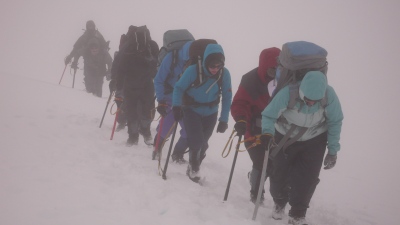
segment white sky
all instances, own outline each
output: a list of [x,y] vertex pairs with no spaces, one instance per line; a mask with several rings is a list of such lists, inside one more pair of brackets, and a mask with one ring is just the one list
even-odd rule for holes
[[[337,167],[330,173],[323,173],[326,178],[317,191],[335,198],[349,197],[354,196],[355,206],[364,200],[367,213],[377,218],[376,213],[368,207],[372,204],[393,212],[398,211],[398,207],[400,183],[397,178],[399,152],[397,142],[400,124],[400,120],[397,114],[399,102],[396,97],[400,80],[397,70],[400,47],[398,43],[400,39],[399,27],[400,17],[398,10],[400,5],[399,1],[310,1],[202,1],[73,1],[2,1],[0,11],[0,66],[1,76],[6,82],[0,82],[0,89],[9,90],[1,95],[1,115],[17,109],[30,112],[31,107],[43,107],[51,111],[51,106],[46,105],[47,95],[52,100],[53,92],[47,93],[37,100],[37,104],[27,104],[24,97],[45,90],[57,91],[52,89],[35,90],[16,83],[7,83],[6,76],[28,77],[51,84],[57,84],[64,66],[63,59],[70,52],[75,41],[81,34],[87,20],[92,19],[106,39],[111,41],[111,54],[117,49],[120,35],[126,32],[129,25],[147,25],[154,40],[162,46],[162,35],[166,30],[186,28],[197,38],[214,38],[223,46],[226,56],[226,65],[232,76],[233,90],[236,90],[242,75],[257,66],[259,53],[262,49],[275,46],[280,48],[284,42],[302,40],[314,42],[328,49],[329,70],[328,74],[329,82],[335,89],[341,101],[345,117],[342,135],[342,150],[339,154]],[[5,141],[4,133],[15,132],[17,136],[10,136],[18,141],[24,139],[12,125],[11,118],[0,116],[1,142]],[[99,104],[102,108],[105,101],[94,103],[90,97],[81,98],[82,93],[74,98],[64,97],[84,105]],[[86,113],[96,121],[102,112],[96,114]],[[353,184],[354,179],[358,181],[356,186],[346,186],[346,182]],[[20,100],[8,105],[10,98]],[[70,115],[80,115],[71,109]],[[231,119],[229,130],[234,126]],[[54,95],[63,100],[63,95]],[[396,219],[399,215],[389,215]],[[214,159],[218,165],[220,159]],[[65,90],[64,95],[71,94]],[[2,208],[7,207],[3,201]]]

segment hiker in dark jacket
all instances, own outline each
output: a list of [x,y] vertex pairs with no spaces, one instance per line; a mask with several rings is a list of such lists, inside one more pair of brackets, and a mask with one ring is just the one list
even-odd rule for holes
[[[153,154],[159,154],[161,147],[161,145],[166,138],[169,131],[173,125],[174,121],[174,116],[172,112],[172,95],[173,89],[180,76],[183,72],[186,63],[189,59],[189,49],[192,42],[191,40],[181,47],[177,53],[177,61],[173,71],[169,71],[173,62],[173,55],[171,51],[164,57],[154,81],[154,83],[158,105],[157,110],[163,118],[158,126],[158,133],[155,137],[154,144],[159,149],[155,149]],[[171,156],[173,162],[180,164],[186,163],[184,156],[185,151],[188,147],[187,142],[186,132],[184,128],[183,119],[179,121],[180,127],[181,125],[180,137],[175,145],[174,150]],[[158,135],[160,135],[158,142],[157,143]],[[159,129],[162,125],[162,130]]]
[[[196,86],[191,87],[198,77],[197,65],[192,65],[187,68],[182,76],[176,84],[173,93],[173,97],[172,101],[174,117],[176,121],[183,119],[187,135],[189,150],[189,162],[187,174],[192,181],[197,182],[201,181],[200,166],[206,155],[206,151],[208,148],[208,141],[211,136],[217,121],[218,111],[220,100],[220,95],[222,95],[222,108],[217,129],[217,132],[224,133],[228,127],[229,110],[231,105],[232,98],[231,83],[231,79],[229,71],[224,67],[225,59],[222,47],[217,44],[208,44],[205,50],[203,60],[201,67],[204,81]],[[222,78],[222,84],[217,83]]]
[[[340,149],[339,143],[343,117],[341,106],[338,98],[333,88],[327,84],[326,75],[319,71],[310,71],[305,75],[297,89],[286,86],[279,90],[262,113],[262,145],[267,146],[272,142],[279,143],[286,135],[295,142],[277,152],[274,148],[269,155],[273,158],[273,169],[270,175],[270,192],[275,204],[272,217],[276,219],[281,219],[288,201],[291,207],[289,211],[289,223],[297,225],[307,224],[305,218],[306,212],[314,192],[319,182],[319,174],[323,163],[326,169],[331,169],[336,165],[337,153]],[[295,89],[298,94],[294,107],[288,107]],[[324,158],[326,147],[329,151]]]
[[[112,59],[108,51],[108,44],[104,38],[101,34],[96,28],[95,24],[92,20],[88,20],[86,24],[86,30],[82,36],[76,41],[71,52],[65,59],[65,65],[69,64],[73,58],[74,59],[71,65],[71,69],[78,69],[78,62],[80,57],[83,56],[84,60],[84,80],[86,91],[100,97],[102,96],[102,89],[103,81],[105,76],[110,80],[110,75]],[[107,65],[107,68],[104,66]]]
[[117,60],[118,62],[116,88],[118,91],[123,89],[124,103],[126,106],[126,113],[128,124],[128,131],[129,137],[126,144],[130,146],[138,143],[139,134],[142,135],[146,144],[151,145],[153,139],[151,134],[150,127],[153,117],[152,111],[155,107],[153,78],[155,74],[157,62],[157,57],[159,49],[157,43],[151,40],[148,30],[146,26],[138,27],[134,26],[130,26],[127,35],[127,41],[122,47]]
[[[231,111],[232,116],[236,122],[235,127],[238,136],[243,135],[245,140],[261,134],[261,113],[267,105],[270,99],[268,84],[275,76],[277,64],[277,58],[280,52],[280,49],[274,47],[272,48],[264,49],[261,53],[259,59],[259,66],[242,76],[240,84],[232,102]],[[245,145],[253,164],[251,172],[249,172],[248,177],[251,185],[250,194],[250,198],[252,202],[256,202],[262,170],[265,151],[264,147],[260,145],[256,145],[254,141],[245,141]],[[261,202],[264,198],[264,193],[261,198]]]

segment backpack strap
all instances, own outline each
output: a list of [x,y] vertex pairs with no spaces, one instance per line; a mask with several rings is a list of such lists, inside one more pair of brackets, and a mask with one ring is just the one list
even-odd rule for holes
[[[290,129],[289,130],[284,136],[278,144],[271,152],[269,157],[272,161],[279,152],[282,148],[285,151],[286,148],[298,140],[308,129],[307,127],[300,127],[294,124],[292,124]],[[292,138],[290,138],[290,137],[296,128],[299,128],[299,132]]]

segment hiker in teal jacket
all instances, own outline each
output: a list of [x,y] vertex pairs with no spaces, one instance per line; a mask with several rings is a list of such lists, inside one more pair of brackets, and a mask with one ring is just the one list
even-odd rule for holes
[[[264,145],[275,138],[277,145],[288,134],[291,138],[295,139],[296,134],[300,133],[299,139],[288,146],[284,146],[275,156],[276,151],[272,150],[270,157],[273,161],[273,169],[270,179],[270,192],[275,203],[275,208],[272,216],[277,219],[281,219],[287,202],[292,206],[289,212],[290,219],[296,221],[305,220],[306,212],[316,187],[319,182],[319,175],[322,164],[324,163],[324,169],[330,169],[336,165],[337,154],[340,149],[339,143],[343,116],[339,100],[333,88],[327,84],[326,76],[322,72],[316,71],[312,71],[307,73],[296,90],[298,94],[298,98],[293,108],[287,106],[293,96],[288,85],[281,89],[267,106],[262,113],[262,136],[261,140]],[[289,131],[291,127],[296,127],[290,135]],[[327,146],[328,151],[324,161],[324,155]],[[277,213],[281,215],[273,215]]]
[[[172,103],[175,121],[178,121],[183,118],[187,135],[189,150],[189,164],[187,174],[191,180],[196,181],[200,180],[201,176],[199,175],[200,165],[205,156],[205,153],[208,147],[208,141],[213,131],[217,121],[219,102],[222,104],[217,132],[224,133],[228,126],[228,120],[232,97],[230,72],[224,66],[225,59],[222,47],[217,44],[208,44],[205,50],[201,68],[197,68],[197,65],[192,65],[187,68],[179,81],[175,84]],[[198,76],[198,70],[204,75]]]

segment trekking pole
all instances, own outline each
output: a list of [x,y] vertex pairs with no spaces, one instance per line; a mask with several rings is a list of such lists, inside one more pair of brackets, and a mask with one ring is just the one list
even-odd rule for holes
[[162,117],[160,123],[159,129],[157,135],[156,143],[154,151],[152,156],[152,160],[156,160],[155,159],[157,153],[157,151],[159,155],[159,150],[161,134],[163,126],[164,121],[164,117]]
[[266,177],[266,169],[268,164],[269,154],[272,143],[272,141],[271,141],[268,146],[265,150],[265,154],[264,159],[262,171],[257,197],[253,214],[252,220],[255,220],[257,215],[257,213],[260,203],[260,201],[264,185],[265,179],[266,181],[265,175]]
[[77,71],[77,67],[76,69],[75,67],[73,77],[73,81],[72,88],[74,88],[75,76]]
[[102,118],[100,123],[99,128],[101,128],[105,115],[109,104],[111,100],[112,96],[114,92],[110,92],[110,94],[107,102],[106,105]]
[[118,115],[119,115],[120,110],[118,107],[116,114],[113,127],[112,132],[110,139],[111,140],[113,139],[114,131],[115,133],[116,124],[118,119]]
[[226,201],[228,197],[230,186],[231,183],[234,170],[237,158],[237,157],[239,150],[240,142],[241,144],[242,135],[240,135],[238,141],[236,148],[236,149],[232,165],[229,178],[225,193],[224,200],[222,201]]
[[173,132],[170,145],[166,160],[166,161],[163,172],[162,177],[165,181],[166,179],[166,173],[168,166],[169,159],[170,157],[173,144],[177,128],[177,126],[178,122],[175,122],[174,125],[175,126]]
[[61,77],[59,83],[60,84],[62,80],[64,74],[68,64],[65,64],[65,68],[64,69]]

